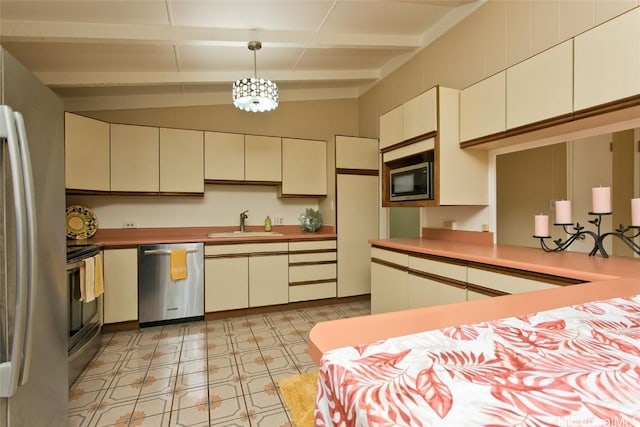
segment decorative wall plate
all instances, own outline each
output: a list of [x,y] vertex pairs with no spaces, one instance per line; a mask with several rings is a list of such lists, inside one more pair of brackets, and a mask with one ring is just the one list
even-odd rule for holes
[[97,220],[94,214],[90,209],[83,206],[75,205],[66,208],[66,236],[71,239],[86,239],[92,237],[97,230],[98,224]]

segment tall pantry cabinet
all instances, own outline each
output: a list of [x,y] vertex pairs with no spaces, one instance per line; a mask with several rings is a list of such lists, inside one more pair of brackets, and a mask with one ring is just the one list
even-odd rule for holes
[[378,139],[342,136],[336,136],[336,215],[338,266],[338,297],[344,297],[370,293],[370,252],[369,239],[378,237]]

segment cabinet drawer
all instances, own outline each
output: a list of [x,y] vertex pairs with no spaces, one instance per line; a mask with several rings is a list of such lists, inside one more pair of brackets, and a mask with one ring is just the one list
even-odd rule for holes
[[289,242],[289,251],[291,252],[300,251],[319,250],[336,249],[336,240],[324,240],[320,241],[309,241]]
[[467,281],[467,267],[464,265],[438,261],[419,257],[409,256],[409,268],[415,270],[443,277],[465,282]]
[[413,308],[434,306],[453,303],[466,301],[467,296],[467,292],[466,288],[452,285],[439,281],[408,274],[408,283],[407,294],[408,308]]
[[229,245],[211,245],[205,246],[205,251],[204,249],[205,256],[210,255],[223,255],[246,254],[256,253],[279,252],[288,252],[288,247],[286,242],[280,242],[278,243],[253,243]]
[[467,273],[467,280],[469,284],[473,284],[511,294],[521,293],[545,289],[555,288],[557,285],[539,280],[513,276],[511,275],[469,267]]
[[307,265],[301,266],[289,266],[289,283],[303,282],[321,280],[330,280],[336,278],[336,266],[335,262],[330,264]]
[[331,261],[336,261],[336,252],[321,252],[321,253],[291,254],[289,256],[289,263],[291,264],[295,263],[308,262]]
[[337,297],[336,296],[336,282],[329,282],[325,283],[321,283],[304,285],[292,286],[289,287],[289,302],[303,301]]
[[409,262],[409,258],[408,254],[399,252],[389,251],[373,247],[372,246],[371,253],[371,259],[377,259],[391,263],[403,267],[407,267]]

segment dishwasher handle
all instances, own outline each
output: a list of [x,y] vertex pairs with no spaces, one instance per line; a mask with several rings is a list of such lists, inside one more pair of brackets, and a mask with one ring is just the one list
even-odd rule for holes
[[[161,249],[155,249],[151,250],[144,250],[143,253],[145,255],[169,255],[171,254],[171,250]],[[189,253],[196,253],[199,251],[196,249],[187,249],[186,252]]]

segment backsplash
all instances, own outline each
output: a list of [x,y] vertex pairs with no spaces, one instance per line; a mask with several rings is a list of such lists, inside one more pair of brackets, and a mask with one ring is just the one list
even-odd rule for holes
[[67,206],[78,204],[89,207],[97,217],[99,228],[124,228],[124,222],[135,222],[138,228],[167,227],[231,226],[239,225],[239,213],[249,209],[249,215],[246,225],[262,225],[267,215],[274,220],[274,216],[282,217],[285,225],[299,224],[298,217],[308,207],[318,209],[318,198],[303,198],[281,199],[277,198],[277,186],[239,185],[205,185],[205,197],[161,196],[97,196],[79,195],[67,196]]

